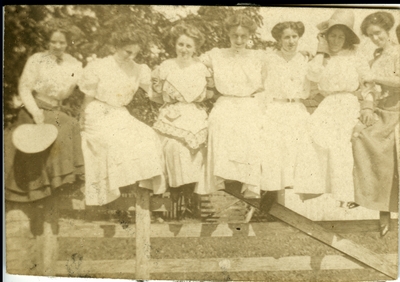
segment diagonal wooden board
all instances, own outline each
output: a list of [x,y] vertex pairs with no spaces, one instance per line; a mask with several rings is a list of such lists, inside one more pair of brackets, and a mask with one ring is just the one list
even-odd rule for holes
[[269,214],[296,228],[310,236],[351,257],[371,267],[392,278],[397,279],[398,273],[397,266],[391,262],[385,257],[379,255],[374,252],[343,237],[331,231],[326,229],[310,220],[300,215],[277,203],[274,203],[270,209]]
[[[297,229],[314,238],[343,253],[371,267],[392,278],[397,279],[398,273],[397,265],[395,265],[385,258],[368,249],[349,240],[323,227],[303,216],[298,214],[283,206],[275,202],[271,202],[266,205],[268,206],[262,207],[271,215],[292,226]],[[224,189],[225,192],[237,198],[258,209],[261,209],[260,199],[246,199],[241,194],[229,189]]]

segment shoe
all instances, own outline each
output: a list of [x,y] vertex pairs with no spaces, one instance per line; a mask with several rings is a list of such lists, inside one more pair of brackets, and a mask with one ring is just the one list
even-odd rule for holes
[[359,207],[359,205],[357,203],[353,202],[348,202],[347,205],[348,210],[349,209],[353,209]]

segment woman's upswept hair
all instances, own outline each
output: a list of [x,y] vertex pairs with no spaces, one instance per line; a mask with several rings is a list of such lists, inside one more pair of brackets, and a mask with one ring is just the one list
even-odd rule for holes
[[391,13],[382,11],[380,11],[369,15],[364,19],[361,25],[361,30],[363,35],[368,36],[367,31],[368,27],[371,25],[376,25],[387,31],[389,31],[394,25],[394,21],[395,23],[394,17]]
[[284,31],[285,30],[290,28],[291,29],[297,32],[298,36],[301,37],[302,37],[305,31],[305,27],[303,23],[299,21],[297,22],[289,21],[285,21],[287,22],[282,22],[277,24],[272,28],[271,33],[273,37],[276,41],[279,41],[281,38]]
[[203,34],[194,26],[190,24],[184,23],[180,23],[171,28],[170,33],[170,38],[169,42],[170,46],[174,49],[177,41],[182,35],[185,35],[193,39],[193,40],[195,44],[196,51],[199,52],[200,48],[204,43],[205,42],[205,38]]
[[111,35],[111,41],[114,46],[118,48],[123,46],[136,44],[143,50],[147,44],[147,37],[144,31],[143,31],[132,26],[127,26],[125,27],[119,27],[114,30]]
[[46,40],[49,41],[55,32],[59,32],[65,35],[68,45],[71,43],[71,39],[73,34],[72,29],[72,23],[68,19],[62,18],[53,18],[43,24],[43,30],[45,37]]
[[254,34],[257,29],[257,25],[249,16],[242,12],[236,12],[236,13],[228,17],[225,21],[225,28],[228,32],[231,28],[240,26],[249,30],[250,34]]

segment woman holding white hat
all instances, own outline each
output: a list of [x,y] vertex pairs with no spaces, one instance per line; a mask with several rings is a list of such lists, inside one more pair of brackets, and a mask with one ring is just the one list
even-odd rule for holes
[[67,20],[54,19],[47,23],[49,48],[47,51],[36,53],[29,58],[25,66],[19,82],[19,94],[24,106],[19,112],[17,121],[11,130],[6,130],[5,145],[5,196],[6,200],[17,202],[31,202],[45,198],[53,194],[54,190],[68,184],[74,183],[83,173],[83,160],[78,120],[63,112],[62,101],[71,95],[76,86],[82,71],[81,62],[65,52],[68,46],[72,41],[72,26]]
[[317,54],[311,63],[308,75],[309,80],[317,82],[320,93],[325,97],[311,116],[310,128],[313,140],[319,148],[319,158],[325,181],[325,193],[331,193],[334,198],[339,201],[341,206],[346,202],[348,207],[354,207],[353,160],[351,138],[354,128],[358,121],[360,113],[360,106],[357,95],[360,91],[364,92],[368,90],[362,81],[362,77],[368,72],[368,65],[356,57],[353,46],[361,41],[353,30],[354,20],[354,13],[349,10],[336,10],[330,19],[317,25],[320,32],[318,36],[319,42]]
[[85,162],[85,172],[86,188],[85,192],[86,204],[90,206],[102,206],[115,200],[121,196],[120,188],[133,185],[150,190],[155,194],[161,194],[165,192],[164,162],[161,145],[159,138],[154,130],[131,115],[126,107],[130,102],[139,87],[148,92],[152,91],[151,86],[151,71],[147,65],[137,63],[133,61],[146,44],[146,36],[143,31],[135,29],[129,26],[122,26],[115,29],[110,37],[115,48],[114,54],[91,62],[85,67],[83,75],[78,84],[80,88],[85,94],[85,100],[82,109],[82,145]]
[[399,144],[400,94],[400,46],[390,39],[389,32],[395,23],[392,13],[381,11],[369,15],[362,21],[361,30],[364,35],[369,37],[378,48],[374,54],[374,58],[371,62],[371,74],[364,79],[373,84],[377,90],[371,95],[365,96],[362,103],[361,118],[366,127],[353,138],[353,147],[355,163],[354,175],[355,185],[355,199],[356,203],[366,208],[380,211],[381,235],[383,236],[389,231],[390,217],[390,212],[398,212],[399,192],[399,171],[398,160]]

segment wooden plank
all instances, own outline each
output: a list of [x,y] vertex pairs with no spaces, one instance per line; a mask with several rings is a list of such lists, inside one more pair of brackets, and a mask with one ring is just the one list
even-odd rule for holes
[[[215,237],[220,236],[224,237],[237,236],[239,232],[244,236],[243,231],[251,228],[256,231],[255,234],[249,232],[247,236],[267,236],[277,234],[302,232],[282,222],[251,222],[247,224],[243,223],[194,223],[187,223],[183,224],[175,223],[151,224],[151,238],[190,237]],[[66,222],[60,221],[60,232],[59,237],[66,237],[101,238],[105,237],[120,238],[130,238],[135,237],[136,229],[135,225],[124,226],[120,224],[114,224],[105,221],[99,222],[86,222],[76,221],[76,224],[71,221]],[[319,222],[313,222],[329,230],[339,233],[354,233],[379,232],[379,222],[376,220],[366,220],[362,221],[341,221]],[[391,231],[397,231],[397,220],[391,220]],[[13,224],[8,225],[11,230],[15,229],[15,235],[19,228]],[[5,233],[9,236],[8,228]],[[218,234],[213,231],[218,229]],[[245,228],[248,224],[249,228]],[[6,238],[12,238],[12,236]]]
[[[150,265],[150,272],[152,273],[213,272],[274,271],[307,271],[330,270],[341,270],[366,269],[366,266],[346,256],[338,255],[330,255],[326,256],[293,256],[277,258],[271,257],[226,258],[187,259],[161,259],[151,260]],[[135,273],[132,267],[136,262],[135,260],[101,260],[86,261],[82,260],[71,272],[73,261],[58,261],[56,267],[58,275],[69,275],[73,273],[77,276],[81,275],[101,273],[105,274],[110,273]],[[392,263],[396,263],[397,259],[397,253],[381,256]]]
[[150,252],[151,248],[150,239],[151,226],[150,209],[150,190],[137,187],[136,217],[136,274],[138,279],[150,279]]
[[353,242],[353,241],[346,239],[339,235],[331,231],[324,228],[310,220],[286,208],[279,204],[276,203],[271,206],[270,214],[277,218],[298,229],[312,237],[342,252],[379,271],[388,276],[396,279],[398,270],[397,267],[397,263],[394,263],[364,247]]

